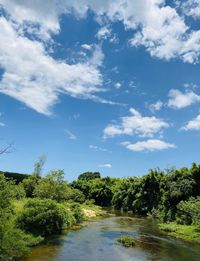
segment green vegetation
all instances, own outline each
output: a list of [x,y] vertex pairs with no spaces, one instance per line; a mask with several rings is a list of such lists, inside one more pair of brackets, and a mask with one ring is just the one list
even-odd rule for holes
[[17,184],[23,181],[23,179],[27,178],[29,175],[25,174],[17,173],[10,172],[6,172],[0,171],[0,174],[2,174],[7,178],[15,181],[16,183]]
[[[148,174],[141,177],[119,178],[101,177],[100,173],[96,172],[87,172],[80,175],[77,180],[70,184],[64,179],[64,170],[54,170],[41,177],[42,169],[45,159],[41,157],[36,164],[32,175],[27,176],[20,179],[7,179],[4,174],[0,174],[0,259],[6,259],[18,257],[29,253],[29,247],[38,243],[44,238],[52,234],[59,233],[64,229],[69,228],[84,221],[86,215],[90,218],[106,214],[100,207],[111,207],[118,210],[129,211],[136,214],[143,215],[147,215],[157,219],[162,223],[159,227],[170,235],[187,240],[200,243],[200,166],[194,163],[191,168],[171,169],[161,171],[158,169],[150,170]],[[126,246],[135,244],[135,240],[128,237],[122,237],[117,241]]]
[[120,236],[117,240],[119,243],[123,245],[123,246],[128,248],[129,247],[134,247],[136,245],[136,241],[133,237],[129,236]]
[[[84,206],[79,204],[85,202],[85,196],[81,191],[70,186],[64,179],[64,173],[62,170],[52,171],[43,178],[41,176],[42,167],[44,163],[44,159],[40,158],[36,164],[33,174],[17,180],[15,179],[6,178],[1,172],[0,177],[0,259],[11,259],[26,255],[30,252],[30,246],[33,246],[39,243],[46,237],[52,234],[59,233],[63,230],[71,227],[82,222],[85,218],[83,207]],[[87,206],[87,202],[83,204]]]
[[164,224],[160,224],[159,227],[161,230],[165,232],[169,235],[177,238],[182,239],[189,242],[200,243],[200,231],[199,227],[191,225],[178,225],[177,223],[169,222],[171,223]]

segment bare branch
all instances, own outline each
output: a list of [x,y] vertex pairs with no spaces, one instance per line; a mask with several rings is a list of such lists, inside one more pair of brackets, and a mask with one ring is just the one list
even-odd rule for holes
[[13,144],[11,144],[13,143],[9,144],[4,147],[0,149],[0,155],[11,153],[13,152],[14,148],[13,149]]

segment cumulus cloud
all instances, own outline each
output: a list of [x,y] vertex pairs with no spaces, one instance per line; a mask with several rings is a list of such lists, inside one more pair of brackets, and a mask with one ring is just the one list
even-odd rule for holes
[[142,116],[138,111],[133,108],[129,109],[131,115],[129,116],[122,117],[120,123],[116,124],[109,124],[104,130],[104,138],[112,137],[122,135],[133,135],[135,134],[141,136],[147,136],[151,137],[155,134],[160,132],[163,128],[165,128],[169,127],[169,124],[163,120],[155,117],[156,116],[147,117],[149,116]]
[[100,39],[106,39],[111,36],[111,29],[106,26],[102,27],[101,27],[97,33],[97,38]]
[[[0,65],[4,70],[0,84],[0,92],[10,96],[24,103],[29,107],[43,114],[50,115],[52,106],[58,102],[59,94],[67,94],[74,97],[96,99],[94,93],[101,91],[102,77],[98,67],[102,65],[103,55],[100,46],[95,46],[92,57],[84,62],[73,64],[68,64],[63,61],[53,59],[47,52],[41,42],[37,41],[33,41],[23,36],[21,36],[5,18],[1,17],[0,20]],[[103,100],[102,102],[107,102]]]
[[172,89],[171,91],[170,89],[169,96],[168,105],[170,108],[177,109],[181,109],[191,105],[200,101],[200,96],[195,93],[192,91],[190,91],[182,92],[176,89]]
[[176,146],[174,144],[168,143],[164,141],[156,139],[149,139],[149,140],[137,142],[136,143],[124,142],[121,144],[124,146],[128,149],[132,151],[140,152],[141,151],[150,151],[163,150],[171,148],[176,148]]
[[132,39],[130,41],[130,45],[135,47],[143,45],[152,56],[167,60],[175,58],[179,58],[188,63],[194,63],[198,61],[200,53],[200,30],[194,29],[190,25],[185,18],[188,14],[199,19],[199,0],[181,1],[182,10],[183,15],[179,14],[180,7],[177,5],[170,6],[165,0],[108,0],[103,2],[100,0],[49,0],[43,1],[37,0],[33,1],[29,0],[23,0],[19,1],[13,0],[0,0],[0,2],[12,17],[12,19],[26,27],[27,22],[31,23],[33,32],[35,31],[42,35],[53,33],[58,33],[60,29],[59,18],[63,14],[73,13],[77,18],[84,18],[87,14],[88,10],[92,10],[96,16],[96,20],[102,25],[106,20],[106,27],[103,27],[101,35],[109,34],[107,24],[120,21],[124,24],[124,28],[134,31]]
[[200,115],[197,116],[197,117],[191,120],[183,127],[182,126],[182,130],[187,130],[185,131],[194,130],[200,130]]
[[198,0],[183,1],[177,0],[176,3],[177,5],[182,11],[185,16],[191,16],[196,19],[199,18],[200,18],[200,1]]

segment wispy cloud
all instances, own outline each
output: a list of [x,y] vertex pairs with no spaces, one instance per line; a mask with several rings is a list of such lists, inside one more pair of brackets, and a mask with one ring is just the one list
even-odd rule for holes
[[111,151],[105,148],[100,147],[95,145],[89,145],[89,148],[95,151],[109,152],[111,152]]
[[64,130],[66,134],[67,134],[69,139],[74,140],[78,139],[77,138],[77,136],[69,130],[67,129]]
[[97,165],[99,166],[97,167],[104,168],[112,168],[112,164],[108,163],[104,164]]

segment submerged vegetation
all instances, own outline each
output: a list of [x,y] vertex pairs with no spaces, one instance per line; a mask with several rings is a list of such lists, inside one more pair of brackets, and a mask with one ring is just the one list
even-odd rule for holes
[[128,247],[126,248],[130,247],[134,247],[136,245],[136,241],[133,237],[129,236],[122,236],[118,238],[117,241],[125,247]]
[[[191,168],[171,169],[161,171],[158,169],[150,170],[148,174],[142,177],[119,178],[101,177],[100,173],[96,172],[87,172],[80,175],[77,180],[69,184],[64,178],[64,172],[61,170],[52,171],[42,178],[41,171],[45,160],[41,159],[36,164],[33,174],[20,178],[18,173],[16,182],[14,173],[9,180],[8,175],[0,174],[0,259],[7,259],[29,254],[30,246],[38,244],[44,238],[52,234],[60,233],[64,229],[72,227],[73,225],[81,223],[87,216],[92,217],[105,214],[100,207],[111,207],[118,210],[127,211],[140,215],[150,216],[159,220],[161,229],[170,235],[190,241],[196,242],[200,242],[200,165],[193,164]],[[127,247],[135,245],[135,239],[130,237],[122,236],[117,241]]]

